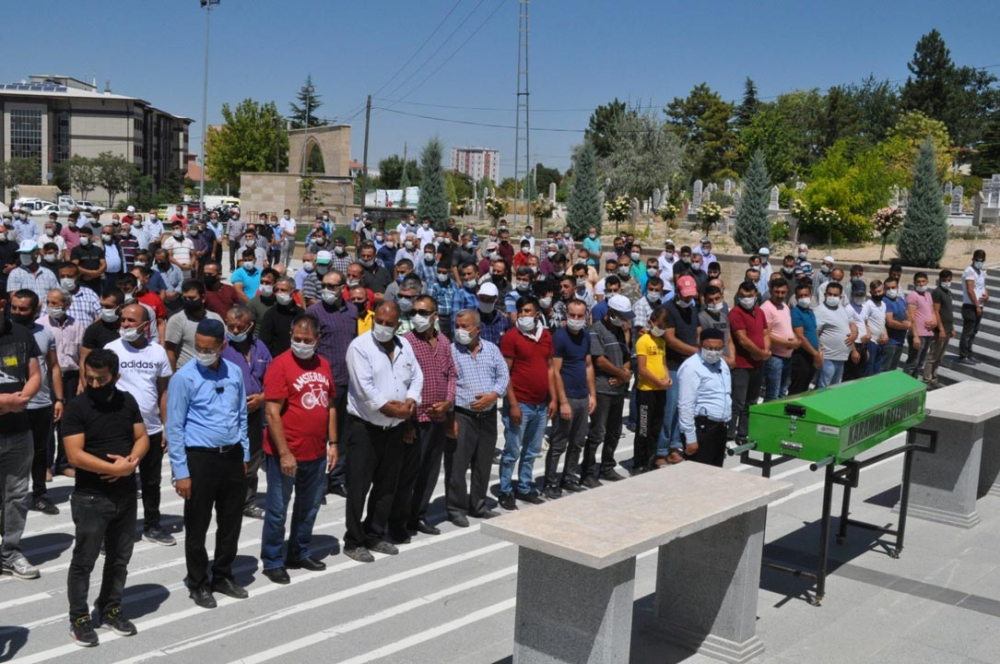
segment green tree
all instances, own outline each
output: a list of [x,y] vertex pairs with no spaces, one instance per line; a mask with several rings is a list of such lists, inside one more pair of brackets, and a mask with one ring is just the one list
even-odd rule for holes
[[[380,161],[378,165],[380,176],[380,180],[384,188],[389,189],[396,189],[400,188],[404,168],[403,163],[403,159],[398,154],[394,154]],[[418,163],[415,159],[411,159],[406,162],[406,166],[405,170],[411,186],[420,186],[420,167]]]
[[444,229],[449,213],[449,203],[447,195],[444,170],[442,164],[443,146],[439,138],[435,137],[428,141],[421,153],[421,188],[417,214],[421,219],[426,216],[430,218],[432,226],[436,229]]
[[938,177],[943,180],[947,177],[955,158],[955,151],[950,148],[951,140],[944,122],[930,118],[918,111],[910,111],[901,115],[896,125],[891,130],[888,138],[882,145],[887,167],[892,169],[898,174],[905,187],[909,185],[922,143],[929,137],[933,142],[936,156]]
[[795,170],[794,156],[789,131],[776,106],[766,103],[752,119],[750,125],[741,132],[741,151],[747,159],[758,151],[762,152],[767,170],[772,178],[779,183],[790,180]]
[[41,184],[41,166],[38,160],[26,157],[14,157],[5,162],[0,162],[0,181],[4,192],[14,190],[20,185],[36,185]]
[[734,176],[737,174],[732,169],[738,156],[739,137],[732,122],[735,111],[733,105],[725,101],[704,82],[694,87],[687,98],[675,98],[664,111],[675,133],[684,143],[686,160],[693,177],[704,179]]
[[745,81],[745,87],[742,101],[736,111],[736,126],[742,129],[748,126],[758,111],[761,103],[758,97],[758,91],[756,85],[752,79],[748,76]]
[[[261,103],[251,99],[245,99],[233,109],[227,104],[222,105],[223,124],[217,128],[210,128],[206,137],[206,177],[221,184],[228,184],[238,191],[241,172],[274,172],[276,158],[279,173],[288,167],[288,136],[274,102]],[[294,169],[298,171],[301,165],[297,164]]]
[[406,190],[411,186],[407,171],[404,167],[399,185],[399,188],[402,192],[400,207],[407,207],[408,205]]
[[768,216],[771,182],[766,166],[763,152],[758,151],[753,154],[743,179],[744,193],[739,206],[734,231],[734,238],[746,254],[756,253],[761,247],[770,247],[770,222]]
[[858,126],[861,136],[871,145],[875,145],[885,139],[897,121],[901,112],[899,95],[895,86],[887,80],[877,80],[870,74],[861,84],[848,86],[847,92],[853,100],[858,109]]
[[590,141],[594,146],[600,159],[606,157],[611,154],[612,140],[609,134],[610,128],[616,124],[620,117],[630,112],[625,103],[615,98],[612,102],[597,107],[590,117],[588,127],[585,133],[585,140]]
[[577,150],[573,165],[573,180],[568,203],[567,222],[574,237],[585,237],[590,227],[594,226],[600,231],[603,212],[600,201],[600,189],[598,184],[597,165],[598,157],[596,148],[589,140],[585,140],[584,144]]
[[906,217],[897,244],[898,253],[903,264],[911,266],[932,268],[937,267],[944,253],[947,242],[947,214],[943,201],[942,188],[937,173],[934,143],[928,139],[921,146],[914,172],[913,181]]
[[97,183],[104,188],[108,195],[108,207],[110,208],[114,206],[116,196],[120,193],[127,192],[134,181],[138,170],[134,163],[123,157],[107,151],[101,153],[94,160],[97,176]]
[[[310,73],[303,87],[296,93],[297,103],[290,103],[291,112],[290,117],[292,129],[301,129],[305,127],[307,122],[309,127],[327,126],[327,121],[316,116],[316,112],[323,104],[321,96],[317,94]],[[312,89],[311,93],[306,93],[305,88]]]
[[446,172],[446,182],[450,190],[454,192],[454,198],[449,199],[454,205],[461,201],[471,198],[472,194],[472,178],[465,174],[452,170]]
[[995,173],[1000,173],[1000,111],[995,111],[991,116],[987,124],[976,156],[973,162],[972,174],[979,177],[988,178]]
[[535,170],[535,191],[548,198],[549,185],[554,182],[558,188],[563,176],[557,168],[553,168],[545,167],[542,163],[537,163]]
[[679,140],[668,124],[663,122],[652,113],[636,110],[620,116],[609,132],[612,139],[612,152],[599,162],[598,175],[600,180],[610,179],[611,183],[605,192],[609,197],[623,195],[644,200],[650,197],[654,189],[662,186],[664,182],[682,169],[683,153]]

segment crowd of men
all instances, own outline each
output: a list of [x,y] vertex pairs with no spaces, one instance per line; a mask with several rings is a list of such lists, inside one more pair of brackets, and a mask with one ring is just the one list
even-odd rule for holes
[[[750,258],[743,280],[728,292],[710,240],[644,257],[641,245],[626,233],[604,247],[595,228],[580,242],[565,228],[535,239],[530,226],[515,240],[503,222],[483,237],[450,221],[443,230],[411,215],[393,228],[357,216],[339,233],[326,213],[317,216],[301,245],[302,268],[288,274],[298,226],[286,209],[284,218],[188,220],[179,210],[165,225],[152,210],[145,219],[130,208],[105,226],[74,211],[65,224],[50,218],[41,235],[27,216],[4,220],[0,241],[5,316],[0,329],[0,487],[3,497],[2,570],[24,580],[40,577],[19,546],[28,511],[59,514],[45,487],[55,473],[76,478],[70,503],[76,535],[68,581],[71,633],[81,647],[99,644],[88,600],[89,578],[100,555],[105,557],[95,623],[120,635],[136,634],[121,602],[134,540],[141,491],[144,540],[165,546],[177,544],[159,513],[164,458],[170,465],[173,488],[184,501],[186,584],[197,606],[215,608],[215,594],[247,598],[232,571],[244,517],[264,520],[260,556],[263,575],[276,584],[290,583],[289,569],[320,571],[326,566],[310,549],[316,515],[331,493],[347,500],[343,554],[363,563],[397,552],[415,533],[440,534],[428,509],[443,468],[446,518],[458,528],[498,515],[488,497],[491,465],[499,463],[499,507],[508,511],[625,479],[614,456],[624,426],[635,432],[631,476],[687,460],[721,466],[727,446],[747,439],[750,404],[903,367],[933,387],[946,344],[954,333],[950,270],[941,270],[932,289],[927,274],[918,271],[908,294],[898,265],[868,282],[860,265],[846,276],[829,255],[814,273],[806,245],[773,266],[766,247]],[[972,345],[987,295],[982,250],[962,275],[962,362],[973,362]],[[209,562],[206,539],[213,513],[217,520],[214,558]],[[536,485],[534,463],[545,450],[543,480]],[[266,473],[266,493],[258,495],[259,473]],[[224,279],[223,249],[228,250],[228,280]]]

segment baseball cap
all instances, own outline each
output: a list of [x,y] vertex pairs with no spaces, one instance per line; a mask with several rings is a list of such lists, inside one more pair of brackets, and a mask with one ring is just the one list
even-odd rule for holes
[[319,251],[316,255],[316,264],[329,264],[332,260],[332,254],[328,251]]
[[693,277],[689,275],[684,275],[677,278],[676,283],[676,288],[682,297],[696,296],[698,294],[697,283]]
[[130,205],[131,206],[127,206],[126,211],[130,213],[135,212],[135,207]]
[[851,290],[852,294],[864,294],[868,291],[863,280],[857,279],[852,279],[851,282]]
[[625,295],[616,294],[608,298],[608,302],[609,310],[613,311],[618,315],[628,320],[634,319],[631,303]]
[[707,236],[703,236],[700,241],[700,244],[711,244],[711,239]]
[[799,251],[808,251],[809,247],[804,243],[803,243],[798,246]]
[[485,296],[489,296],[498,297],[498,290],[495,284],[489,282],[485,282],[479,286],[478,295]]
[[31,240],[22,240],[19,245],[17,253],[31,253],[36,250],[38,246],[35,241]]
[[675,244],[673,240],[671,239],[666,239],[664,244],[667,246],[675,246]]

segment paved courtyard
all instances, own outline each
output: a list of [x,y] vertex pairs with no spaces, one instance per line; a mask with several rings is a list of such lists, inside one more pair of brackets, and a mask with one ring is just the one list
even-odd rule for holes
[[[65,578],[72,547],[72,527],[68,511],[69,481],[59,477],[50,490],[64,510],[57,518],[31,513],[24,545],[31,560],[42,567],[41,581],[0,580],[0,660],[33,663],[215,662],[438,663],[489,664],[511,660],[517,548],[479,534],[477,526],[462,530],[444,522],[441,537],[418,536],[395,557],[378,556],[375,564],[363,565],[339,555],[344,501],[332,495],[321,511],[316,530],[316,547],[330,567],[323,573],[292,572],[291,586],[276,586],[262,577],[257,566],[262,522],[244,519],[237,578],[249,587],[250,598],[241,602],[219,596],[219,608],[210,612],[195,607],[181,584],[184,573],[180,499],[168,489],[164,497],[165,523],[178,533],[179,545],[168,549],[143,542],[136,545],[126,593],[126,609],[140,630],[135,638],[119,638],[101,630],[101,647],[85,651],[73,645],[67,631]],[[910,519],[903,556],[892,560],[870,531],[853,530],[844,546],[832,545],[832,572],[822,607],[808,604],[805,580],[764,569],[758,609],[758,633],[768,649],[760,661],[778,664],[867,663],[985,664],[1000,661],[1000,578],[996,553],[1000,546],[1000,499],[988,496],[979,501],[983,524],[970,531]],[[799,461],[778,467],[775,477],[794,483],[796,490],[769,509],[765,557],[792,563],[814,563],[823,478]],[[865,471],[851,511],[854,518],[888,524],[895,521],[890,507],[897,497],[903,457],[896,456]],[[632,662],[701,663],[715,660],[672,648],[635,630]],[[635,624],[638,628],[650,613],[655,574],[653,551],[639,558],[636,574]],[[631,456],[632,434],[621,440],[619,459]],[[431,514],[444,517],[440,484]],[[726,465],[734,472],[757,472],[730,458]],[[558,604],[560,597],[532,597],[531,601]]]

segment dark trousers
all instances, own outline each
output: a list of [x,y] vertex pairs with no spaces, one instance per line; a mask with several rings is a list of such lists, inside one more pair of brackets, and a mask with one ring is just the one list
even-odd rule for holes
[[728,424],[728,437],[733,438],[746,438],[748,434],[749,418],[749,407],[758,401],[764,377],[763,366],[754,369],[736,368],[731,371],[732,389],[732,418]]
[[636,428],[633,453],[633,471],[648,468],[656,454],[657,443],[663,424],[667,391],[662,389],[637,391],[637,409]]
[[975,338],[979,330],[982,317],[981,315],[977,315],[975,306],[970,304],[963,304],[961,313],[963,324],[960,337],[959,352],[960,359],[968,358],[972,358],[972,349]]
[[231,273],[237,269],[237,259],[241,257],[237,256],[241,251],[241,245],[239,240],[230,240],[228,242],[229,268]]
[[[127,575],[127,567],[133,552],[137,514],[137,500],[134,492],[117,495],[74,492],[70,499],[72,516],[75,526],[75,542],[68,574],[67,589],[69,604],[69,617],[71,621],[90,614],[87,601],[91,573],[100,554],[101,544],[105,545],[105,559],[101,587],[95,606],[102,615],[120,606]],[[122,482],[131,482],[134,478],[121,478]]]
[[347,446],[344,439],[344,434],[347,417],[347,409],[346,411],[348,389],[348,385],[335,385],[335,393],[334,406],[336,411],[338,443],[338,462],[328,475],[328,484],[329,488],[344,486],[347,472]]
[[452,314],[439,314],[438,325],[440,332],[446,336],[451,342],[453,339],[453,325]]
[[[56,424],[57,442],[56,455],[53,468],[53,472],[57,474],[69,467],[69,465],[63,442],[62,425],[62,421]],[[67,400],[67,402],[75,398],[79,384],[80,371],[65,371],[62,373],[64,394]]]
[[566,457],[563,472],[562,482],[578,482],[580,457],[586,444],[588,429],[589,398],[568,399],[571,411],[570,419],[565,419],[558,415],[554,418],[555,425],[551,434],[545,465],[545,487],[558,487],[560,483],[558,468],[561,456],[565,453]]
[[915,378],[920,378],[922,375],[923,366],[930,348],[933,343],[934,337],[930,336],[920,337],[920,346],[918,350],[914,346],[914,339],[912,333],[908,337],[908,353],[906,363],[904,366],[904,372]]
[[788,391],[789,395],[799,394],[808,391],[813,380],[816,370],[813,358],[808,352],[797,348],[792,355],[791,361],[792,365],[791,374],[791,379]]
[[868,363],[868,355],[867,344],[863,343],[854,343],[854,349],[858,352],[859,360],[856,364],[849,357],[845,364],[843,379],[844,382],[861,378],[865,376]]
[[217,524],[215,553],[212,568],[212,580],[232,579],[232,565],[237,552],[246,487],[246,480],[241,445],[236,445],[225,454],[211,449],[186,448],[191,482],[191,497],[184,503],[184,526],[186,533],[185,550],[189,589],[208,586],[208,557],[205,537],[215,511]]
[[[590,425],[586,445],[580,470],[581,481],[589,476],[595,476],[614,469],[616,464],[614,456],[621,433],[622,425],[622,416],[626,395],[608,395],[598,394],[597,402],[595,410],[590,417]],[[603,444],[600,467],[595,467],[597,450]]]
[[31,466],[32,498],[37,500],[46,494],[46,470],[50,468],[54,454],[53,429],[53,406],[31,409],[26,410],[30,424],[33,442],[34,453]]
[[142,494],[141,498],[144,511],[144,531],[160,527],[160,511],[163,450],[162,445],[163,433],[149,435],[149,449],[146,455],[140,460],[139,467],[140,485]]
[[421,520],[425,520],[432,495],[436,487],[438,476],[441,471],[445,442],[446,426],[444,422],[421,422],[416,425],[416,436],[414,441],[403,444],[403,455],[395,494],[388,523],[391,531],[402,532],[408,524],[413,524]]
[[[382,540],[391,509],[403,455],[403,425],[397,425],[388,429],[373,425],[353,415],[349,415],[346,430],[348,455],[352,458],[347,470],[346,532],[344,539],[345,547],[372,547]],[[367,516],[362,520],[367,500]]]
[[726,450],[727,423],[710,420],[706,417],[700,416],[695,418],[696,438],[699,448],[694,455],[688,456],[689,460],[719,467],[723,466]]
[[[487,411],[474,414],[456,409],[457,439],[447,439],[444,462],[446,481],[446,501],[448,517],[452,519],[471,513],[481,513],[487,509],[486,498],[489,485],[493,454],[497,439],[496,407]],[[471,484],[466,483],[466,473],[471,467]]]
[[259,473],[264,459],[263,444],[263,433],[264,405],[256,411],[248,414],[248,434],[250,455],[246,473],[247,481],[246,495],[243,508],[249,508],[255,504],[259,482]]

